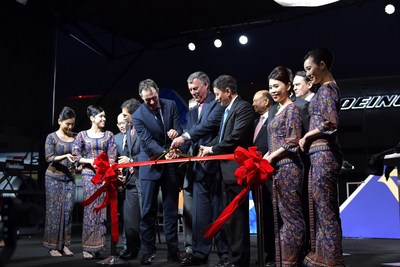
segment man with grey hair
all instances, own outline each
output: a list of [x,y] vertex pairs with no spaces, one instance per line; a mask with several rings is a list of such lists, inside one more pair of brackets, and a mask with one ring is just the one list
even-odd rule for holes
[[[192,266],[206,264],[212,247],[212,241],[203,237],[203,231],[223,210],[222,187],[222,183],[218,161],[209,161],[204,163],[195,162],[189,166],[186,175],[186,182],[193,185],[186,189],[184,202],[186,203],[191,193],[193,199],[192,212],[192,253],[187,253],[181,263],[184,266]],[[210,90],[210,81],[208,76],[204,72],[198,71],[191,74],[187,80],[188,88],[197,105],[189,111],[186,117],[187,121],[185,133],[173,140],[171,147],[180,148],[184,151],[191,149],[194,156],[198,155],[200,146],[205,145],[212,141],[217,136],[222,115],[225,108],[218,104]],[[215,237],[215,241],[220,259],[220,266],[224,266],[228,261],[229,250],[225,235],[221,232]],[[184,217],[189,218],[185,214],[191,208],[184,204],[184,211]]]

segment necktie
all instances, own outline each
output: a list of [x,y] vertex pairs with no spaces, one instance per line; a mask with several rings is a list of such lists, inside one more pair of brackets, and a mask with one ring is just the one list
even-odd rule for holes
[[204,103],[205,102],[201,103],[200,102],[198,109],[198,118],[200,118],[201,113]]
[[132,145],[134,134],[135,134],[135,130],[133,126],[131,128],[130,135],[130,139]]
[[129,155],[128,148],[127,140],[127,136],[128,135],[124,134],[123,141],[123,150],[122,154],[125,156],[128,156]]
[[221,142],[224,132],[224,128],[226,120],[227,117],[229,113],[229,109],[227,107],[224,112],[223,121],[221,125],[219,140],[219,142]]
[[[135,133],[134,127],[132,125],[130,132],[130,143],[132,147],[133,143],[132,145],[133,142],[133,138]],[[132,175],[134,172],[134,167],[129,167],[129,171]]]
[[154,110],[155,118],[158,124],[163,131],[164,133],[164,126],[160,112],[160,108],[156,108],[158,109]]
[[256,127],[254,134],[253,142],[254,142],[259,133],[259,132],[261,129],[264,123],[265,118],[263,117],[265,116],[260,116],[259,121]]

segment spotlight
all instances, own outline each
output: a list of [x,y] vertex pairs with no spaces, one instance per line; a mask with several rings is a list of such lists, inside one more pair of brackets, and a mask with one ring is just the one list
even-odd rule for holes
[[274,0],[274,1],[282,6],[289,7],[317,7],[327,5],[336,2],[340,1],[338,0]]
[[248,43],[248,39],[247,36],[243,35],[242,34],[239,38],[239,40],[240,44],[244,45]]
[[191,51],[194,51],[196,48],[195,44],[192,42],[191,41],[188,45],[188,49]]
[[214,45],[216,48],[220,48],[222,45],[222,41],[219,39],[215,39],[214,44]]
[[385,7],[385,12],[390,15],[394,13],[395,12],[395,8],[393,4],[387,4]]

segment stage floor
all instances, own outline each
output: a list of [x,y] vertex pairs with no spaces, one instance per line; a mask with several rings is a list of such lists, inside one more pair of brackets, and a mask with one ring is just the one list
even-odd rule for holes
[[[27,234],[19,236],[17,247],[11,260],[4,266],[15,267],[28,267],[39,266],[44,267],[49,266],[66,267],[77,266],[75,267],[86,266],[98,266],[96,260],[84,260],[82,257],[80,234],[80,229],[74,226],[71,250],[76,254],[72,257],[63,257],[55,258],[48,255],[47,250],[42,247],[41,240],[42,236],[40,232],[31,235]],[[385,263],[393,263],[398,262],[400,267],[400,239],[344,239],[343,242],[345,263],[347,267],[363,267],[386,266],[397,266],[395,265],[382,265]],[[152,266],[161,266],[165,267],[176,266],[180,264],[166,262],[166,243],[161,232],[161,244],[157,243],[157,253]],[[251,263],[249,267],[256,267],[257,256],[256,235],[251,235]],[[209,266],[213,266],[218,260],[216,253],[213,249],[209,262]],[[139,262],[141,254],[138,259],[127,261],[130,266],[140,266]],[[180,248],[183,249],[183,233],[179,233],[180,244]],[[106,256],[110,255],[109,245]],[[108,235],[108,242],[110,238]]]

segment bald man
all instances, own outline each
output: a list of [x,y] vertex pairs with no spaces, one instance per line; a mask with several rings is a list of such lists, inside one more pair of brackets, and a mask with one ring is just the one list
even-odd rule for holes
[[[262,156],[266,154],[268,150],[268,133],[267,128],[269,111],[274,102],[270,94],[267,90],[261,90],[256,92],[253,98],[253,105],[254,110],[259,116],[255,122],[255,131],[253,140],[253,144],[258,148],[257,150],[262,152]],[[272,193],[272,180],[268,180],[262,187],[263,214],[264,230],[264,251],[266,256],[265,261],[265,266],[270,267],[275,266],[275,246],[274,223],[273,216]]]

